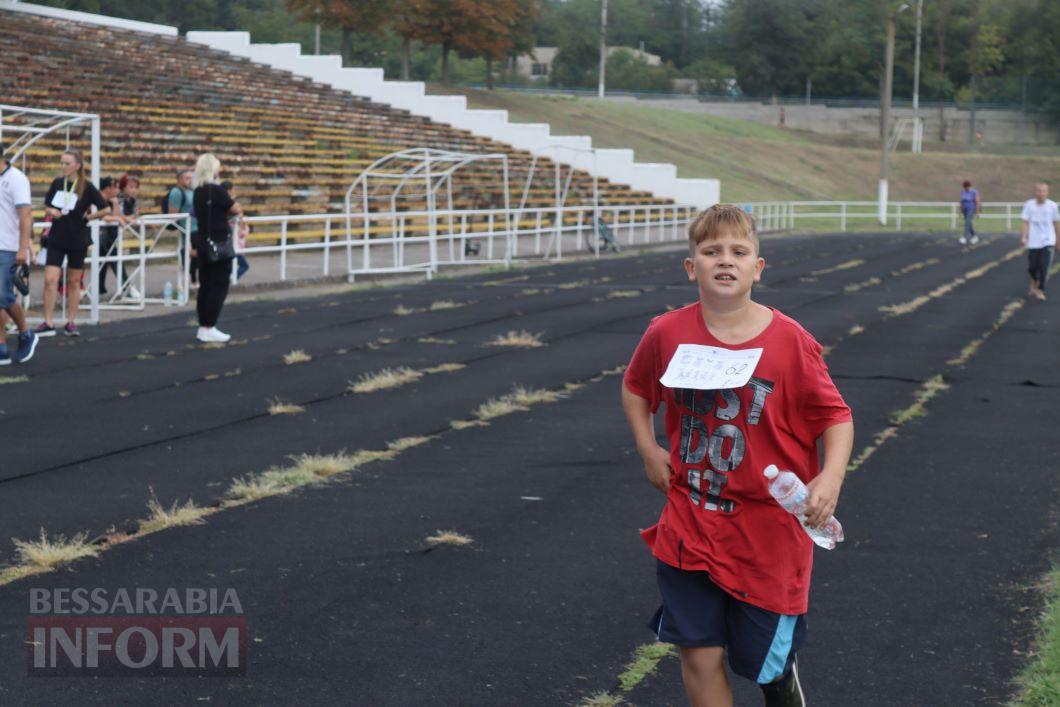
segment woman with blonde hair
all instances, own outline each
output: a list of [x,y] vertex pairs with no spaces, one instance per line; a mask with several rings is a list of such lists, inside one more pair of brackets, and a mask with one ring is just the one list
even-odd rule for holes
[[[55,336],[53,315],[58,296],[58,286],[64,260],[67,267],[65,286],[67,309],[67,322],[63,331],[66,336],[79,336],[74,319],[79,308],[81,279],[88,248],[91,244],[91,234],[87,222],[109,215],[112,209],[110,204],[86,177],[81,153],[76,150],[68,150],[61,154],[61,175],[52,182],[45,198],[45,213],[52,219],[47,237],[44,300],[44,321],[36,330],[37,336]],[[89,209],[94,206],[97,210],[90,214]]]
[[198,330],[197,339],[202,342],[227,342],[231,337],[217,329],[216,325],[227,295],[235,252],[229,221],[231,216],[243,216],[242,209],[220,185],[218,181],[221,169],[220,161],[212,154],[206,153],[199,157],[194,168],[192,210],[198,223],[198,235],[192,246],[197,254],[200,284],[197,297]]

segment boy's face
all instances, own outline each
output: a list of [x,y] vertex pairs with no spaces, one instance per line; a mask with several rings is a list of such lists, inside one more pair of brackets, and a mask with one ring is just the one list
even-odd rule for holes
[[733,300],[748,297],[753,284],[759,281],[766,262],[756,254],[754,244],[750,239],[724,233],[720,237],[700,242],[684,263],[689,280],[697,282],[701,301]]

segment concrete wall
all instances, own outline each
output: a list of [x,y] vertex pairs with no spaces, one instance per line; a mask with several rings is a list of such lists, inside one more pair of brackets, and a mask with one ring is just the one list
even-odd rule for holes
[[[616,96],[609,99],[616,101],[638,101],[643,104],[702,114],[736,118],[774,126],[780,126],[783,110],[783,124],[789,128],[828,134],[862,135],[875,137],[879,135],[879,109],[871,107],[838,107],[792,104],[776,105],[748,102],[701,102],[693,98],[674,98],[643,100],[627,96]],[[1044,120],[1012,110],[985,109],[976,111],[976,141],[985,144],[1060,144],[1060,128],[1048,125]],[[946,107],[943,112],[947,142],[968,143],[971,116],[968,110]],[[938,141],[940,121],[938,107],[921,108],[920,116],[925,122],[925,142]],[[912,108],[894,108],[894,118],[913,118]],[[908,129],[903,139],[909,139]]]

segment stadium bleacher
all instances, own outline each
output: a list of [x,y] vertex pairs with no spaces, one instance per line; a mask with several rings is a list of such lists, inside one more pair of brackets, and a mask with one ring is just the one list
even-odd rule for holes
[[[141,209],[157,213],[162,195],[173,182],[176,168],[190,168],[198,154],[209,151],[218,155],[248,215],[307,214],[340,211],[345,192],[360,171],[380,157],[406,148],[425,147],[464,152],[503,152],[509,156],[510,197],[518,204],[532,163],[530,154],[500,143],[222,52],[175,38],[22,13],[5,11],[0,33],[0,75],[6,103],[38,108],[95,113],[101,116],[102,137],[101,164],[104,175],[141,174]],[[459,207],[503,204],[503,188],[496,165],[484,164],[463,169],[454,188]],[[67,144],[64,134],[43,138],[27,152],[26,165],[37,202],[56,173],[59,154]],[[601,178],[597,185],[600,204],[664,204],[670,201]],[[546,206],[554,202],[554,164],[538,158],[526,206]],[[592,203],[593,177],[578,171],[571,182],[567,205]],[[87,149],[87,129],[72,132],[70,145]]]

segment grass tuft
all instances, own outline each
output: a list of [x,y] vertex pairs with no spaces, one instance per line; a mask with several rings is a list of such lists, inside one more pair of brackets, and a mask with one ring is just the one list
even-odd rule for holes
[[583,700],[580,704],[580,707],[616,707],[622,703],[622,698],[603,691],[600,691]]
[[290,403],[286,403],[277,398],[270,402],[268,410],[270,415],[297,414],[304,412],[305,408],[301,405]]
[[458,308],[465,306],[468,303],[460,303],[447,300],[439,300],[431,303],[429,307],[429,311],[440,311]]
[[148,518],[139,520],[137,534],[144,535],[160,531],[166,528],[204,524],[203,518],[215,511],[211,509],[198,507],[190,498],[182,505],[177,500],[168,508],[163,507],[152,490],[150,499],[147,504],[149,512]]
[[540,347],[545,345],[541,340],[542,332],[534,334],[525,330],[519,331],[511,330],[505,334],[499,335],[487,343],[487,345],[494,346],[533,348]]
[[1020,688],[1020,692],[1013,704],[1021,706],[1045,707],[1060,704],[1060,568],[1054,568],[1044,579],[1043,586],[1045,603],[1039,621],[1032,661],[1024,667],[1016,681]]
[[422,337],[416,340],[420,343],[437,344],[451,345],[456,343],[456,341],[452,339],[448,339],[433,337]]
[[403,305],[398,305],[393,311],[394,314],[400,316],[405,316],[413,314],[419,312],[424,311],[419,309],[407,307]]
[[637,686],[645,677],[653,672],[658,664],[663,658],[675,654],[674,646],[667,643],[656,642],[638,647],[633,661],[626,666],[626,670],[619,676],[620,687],[625,693]]
[[637,290],[616,290],[610,292],[607,296],[607,298],[633,298],[641,296],[641,291]]
[[350,382],[349,390],[354,393],[366,393],[400,386],[417,380],[423,376],[422,372],[406,367],[400,367],[395,369],[387,368],[375,373],[367,373],[362,375],[357,382]]
[[387,446],[389,451],[399,453],[411,448],[425,444],[431,440],[431,436],[411,436],[396,439],[389,442]]
[[30,380],[28,376],[24,375],[20,375],[16,376],[0,376],[0,385],[11,384],[24,383]]
[[466,364],[456,363],[443,363],[423,370],[423,373],[431,374],[452,372],[460,370],[466,367]]
[[291,365],[308,362],[312,360],[312,357],[303,350],[298,349],[290,352],[284,355],[284,363],[287,365]]
[[25,541],[13,539],[19,564],[43,571],[86,557],[97,557],[98,549],[87,542],[87,535],[83,533],[76,534],[68,540],[62,534],[49,539],[45,530],[41,527],[39,540],[33,541]]
[[461,546],[467,545],[472,543],[473,539],[469,536],[460,533],[454,530],[438,530],[435,534],[426,538],[427,543],[435,546],[444,544],[448,545]]

